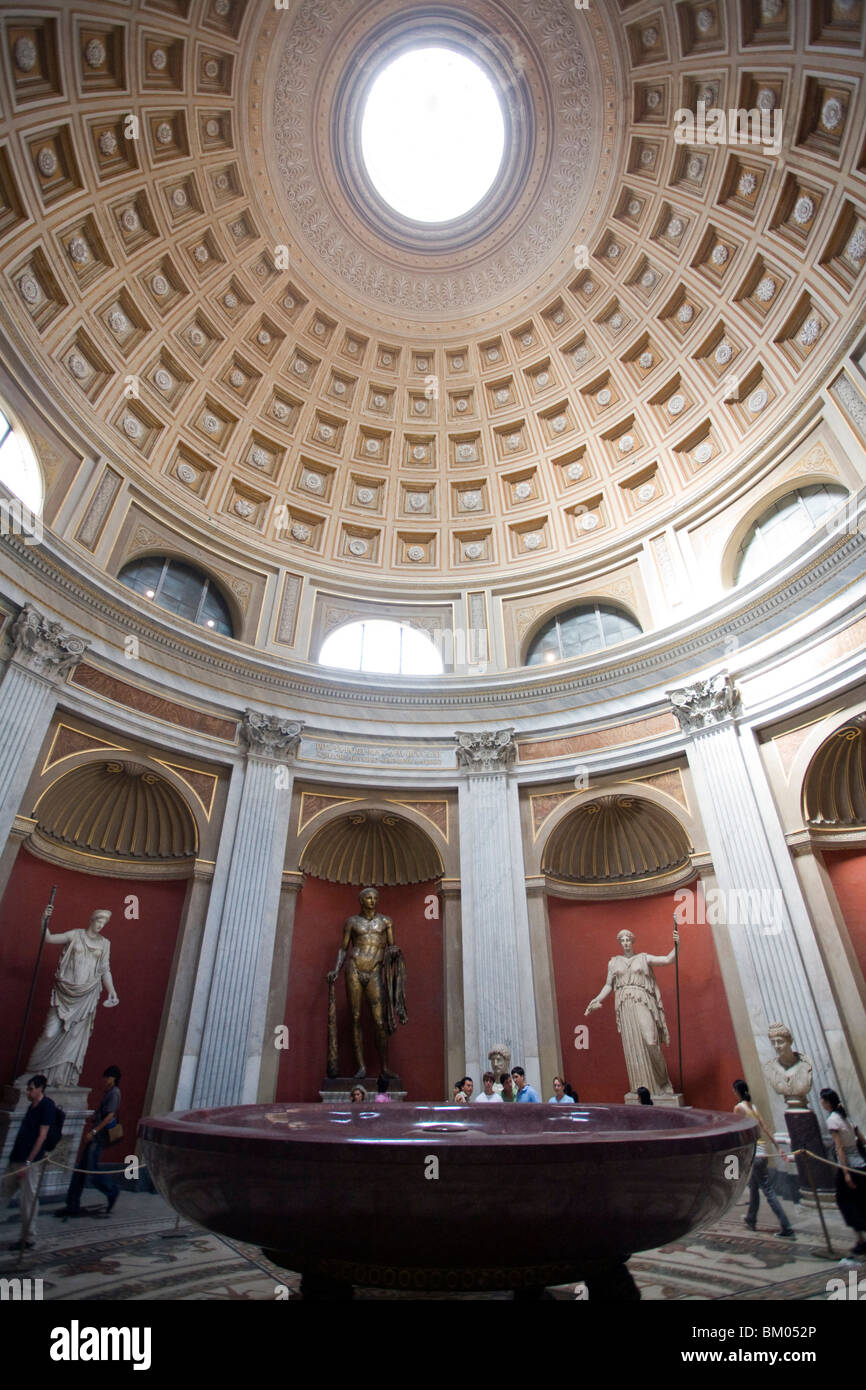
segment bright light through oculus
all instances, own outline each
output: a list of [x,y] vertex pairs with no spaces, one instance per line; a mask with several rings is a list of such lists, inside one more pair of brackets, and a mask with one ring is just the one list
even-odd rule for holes
[[361,148],[369,176],[382,198],[396,211],[418,222],[439,223],[459,217],[475,206],[490,189],[501,163],[504,145],[504,121],[494,87],[482,69],[469,58],[445,48],[423,48],[402,55],[382,71],[373,84],[366,101],[361,128]]

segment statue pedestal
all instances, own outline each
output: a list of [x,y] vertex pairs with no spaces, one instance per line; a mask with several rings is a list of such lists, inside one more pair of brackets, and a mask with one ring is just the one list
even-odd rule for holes
[[[368,1099],[371,1103],[378,1090],[378,1077],[359,1078],[355,1077],[336,1077],[323,1080],[319,1093],[321,1100],[326,1103],[350,1103],[351,1088],[360,1084],[368,1092]],[[393,1102],[405,1100],[407,1092],[403,1089],[401,1077],[395,1076],[390,1079],[387,1093]]]
[[[803,1149],[823,1159],[827,1156],[822,1134],[815,1114],[808,1107],[785,1110],[785,1120],[792,1150]],[[835,1170],[822,1162],[809,1163],[803,1155],[797,1155],[795,1162],[803,1195],[811,1195],[813,1183],[817,1192],[835,1192]]]
[[[667,1093],[665,1094],[652,1094],[651,1098],[654,1106],[665,1108],[679,1108],[687,1106],[682,1093]],[[624,1097],[624,1103],[630,1105],[640,1105],[641,1101],[636,1092],[628,1092]]]
[[[45,1094],[66,1112],[62,1139],[50,1156],[54,1163],[46,1163],[40,1191],[40,1200],[65,1196],[71,1176],[69,1170],[75,1164],[86,1120],[93,1110],[87,1103],[91,1087],[49,1086]],[[30,1073],[15,1082],[20,1093],[18,1101],[11,1110],[7,1108],[8,1126],[0,1151],[0,1170],[5,1171],[21,1122],[29,1106],[25,1089]],[[64,1164],[64,1168],[55,1167],[57,1163]],[[11,1097],[10,1088],[5,1088]]]

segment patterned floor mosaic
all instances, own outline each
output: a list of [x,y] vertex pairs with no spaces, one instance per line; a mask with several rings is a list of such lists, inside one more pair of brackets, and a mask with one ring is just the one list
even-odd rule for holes
[[[92,1301],[209,1300],[269,1300],[298,1297],[299,1277],[270,1264],[256,1248],[213,1235],[178,1219],[159,1196],[147,1194],[123,1195],[110,1218],[102,1216],[98,1198],[84,1194],[94,1213],[75,1220],[57,1220],[52,1205],[41,1208],[38,1247],[26,1253],[22,1264],[4,1247],[19,1234],[18,1217],[12,1210],[0,1214],[0,1277],[18,1273],[42,1278],[45,1300]],[[820,1256],[825,1247],[817,1212],[801,1205],[789,1207],[797,1241],[778,1240],[767,1219],[755,1234],[743,1229],[743,1204],[715,1226],[666,1247],[634,1256],[629,1266],[645,1300],[709,1300],[756,1301],[826,1300],[828,1279],[841,1274],[837,1261],[852,1241],[834,1206],[824,1215],[836,1254],[834,1261]],[[418,1297],[398,1292],[356,1290],[357,1298],[394,1301]],[[509,1300],[510,1294],[458,1295],[459,1301]],[[555,1300],[570,1300],[576,1297],[572,1285],[550,1291]],[[446,1294],[428,1297],[452,1300]]]

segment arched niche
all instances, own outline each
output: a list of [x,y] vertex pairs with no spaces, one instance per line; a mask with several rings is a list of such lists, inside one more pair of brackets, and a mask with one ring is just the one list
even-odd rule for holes
[[741,1063],[712,928],[699,920],[686,924],[675,918],[684,894],[694,892],[698,870],[707,867],[706,856],[694,848],[703,838],[700,828],[672,798],[652,788],[623,784],[580,794],[547,823],[540,856],[554,994],[554,1014],[564,1073],[584,1101],[620,1103],[629,1087],[612,996],[587,1020],[584,1009],[605,984],[609,959],[621,952],[616,935],[625,928],[635,935],[635,951],[665,957],[672,948],[675,920],[680,931],[679,1008],[677,1002],[677,972],[673,965],[656,968],[672,1042],[665,1054],[674,1088],[679,1088],[676,1039],[678,1023],[683,1030],[686,1103],[715,1109],[726,1107],[732,1077]]
[[[401,1075],[412,1099],[437,1100],[445,1098],[445,948],[439,887],[450,851],[445,835],[417,813],[373,797],[358,803],[332,807],[311,818],[298,839],[296,860],[303,875],[294,915],[284,1019],[291,1043],[280,1058],[277,1099],[316,1100],[325,1075],[326,1018],[328,1002],[327,972],[334,967],[346,918],[359,912],[359,890],[368,885],[378,889],[378,910],[392,919],[394,937],[406,960],[409,1021],[390,1041],[389,1066]],[[339,979],[335,996],[342,1071],[352,1063],[350,1021],[343,978]],[[374,1071],[376,1055],[365,1007],[362,1012],[366,1037],[365,1060]]]

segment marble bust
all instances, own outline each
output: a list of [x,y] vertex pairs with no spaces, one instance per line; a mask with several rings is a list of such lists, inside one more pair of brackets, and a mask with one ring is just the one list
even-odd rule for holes
[[501,1082],[502,1075],[510,1071],[511,1057],[511,1052],[507,1045],[496,1043],[489,1051],[488,1058],[497,1083]]
[[785,1024],[775,1023],[768,1028],[768,1037],[775,1053],[774,1057],[764,1064],[763,1071],[771,1087],[784,1098],[788,1109],[806,1109],[806,1097],[812,1085],[812,1064],[809,1058],[793,1049],[791,1032]]

